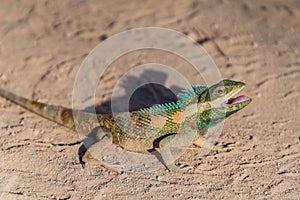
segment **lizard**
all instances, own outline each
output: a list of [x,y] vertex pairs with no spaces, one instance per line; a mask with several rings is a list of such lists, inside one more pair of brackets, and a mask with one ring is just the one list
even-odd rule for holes
[[93,122],[94,114],[79,110],[74,110],[60,106],[42,103],[24,98],[0,88],[0,96],[1,96],[26,109],[47,119],[72,130],[76,131],[75,116],[80,116],[80,126],[85,127],[101,127],[110,132],[112,143],[126,150],[136,152],[145,152],[153,149],[158,150],[167,169],[171,171],[182,171],[179,167],[175,165],[175,159],[172,154],[171,148],[181,146],[187,146],[193,144],[201,148],[203,145],[205,134],[209,128],[221,122],[226,118],[244,108],[251,102],[251,98],[244,95],[236,96],[245,86],[245,83],[226,79],[211,86],[193,86],[180,92],[177,96],[178,100],[174,102],[154,106],[136,111],[119,113],[114,116],[111,114],[97,114],[97,123]]

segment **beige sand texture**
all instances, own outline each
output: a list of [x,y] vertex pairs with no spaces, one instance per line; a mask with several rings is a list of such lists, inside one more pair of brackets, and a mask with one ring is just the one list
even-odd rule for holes
[[[218,140],[220,150],[200,159],[192,149],[179,162],[194,169],[197,174],[169,173],[165,168],[152,172],[130,174],[126,173],[118,174],[96,164],[89,163],[83,169],[76,154],[81,145],[79,137],[71,131],[46,120],[19,107],[4,99],[0,99],[0,200],[19,199],[299,199],[300,189],[300,133],[299,129],[300,103],[300,2],[296,0],[236,1],[213,0],[209,1],[182,1],[176,0],[154,1],[85,1],[77,0],[55,1],[21,1],[0,0],[0,87],[28,98],[48,103],[71,107],[73,85],[81,63],[90,51],[103,40],[115,34],[132,28],[152,26],[169,28],[186,34],[203,45],[217,65],[223,78],[238,80],[248,84],[242,93],[252,97],[253,101],[248,107],[227,119],[221,136]],[[124,66],[133,66],[152,61],[176,66],[179,71],[184,69],[196,85],[199,76],[186,68],[185,63],[159,53],[148,51],[142,51],[118,59],[105,73],[101,87],[97,93],[97,104],[109,100],[114,85],[124,72]]]

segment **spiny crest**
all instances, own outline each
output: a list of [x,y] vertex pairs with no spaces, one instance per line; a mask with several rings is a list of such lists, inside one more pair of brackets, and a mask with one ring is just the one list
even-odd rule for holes
[[180,105],[179,105],[175,102],[171,102],[173,103],[166,103],[161,105],[157,105],[147,108],[145,108],[139,111],[141,113],[147,113],[151,114],[163,112],[174,111],[178,111],[176,110],[180,109]]
[[196,94],[198,95],[204,90],[208,88],[207,86],[192,86],[193,89]]
[[204,86],[192,86],[193,89],[186,89],[181,91],[177,96],[178,100],[177,102],[167,103],[159,105],[157,105],[147,108],[142,109],[139,111],[138,112],[142,114],[148,113],[149,114],[166,113],[170,112],[173,113],[175,112],[184,110],[186,107],[187,106],[193,103],[197,102],[198,97],[202,91],[206,89],[208,87]]
[[203,90],[207,89],[207,86],[192,86],[193,89],[187,89],[183,90],[177,95],[178,99],[178,104],[179,104],[183,107],[184,107],[192,103],[197,102],[198,97]]

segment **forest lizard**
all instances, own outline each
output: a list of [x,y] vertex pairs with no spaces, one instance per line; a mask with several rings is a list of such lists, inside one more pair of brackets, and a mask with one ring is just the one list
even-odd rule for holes
[[176,102],[153,106],[149,108],[139,110],[128,113],[120,113],[114,116],[110,114],[97,114],[98,124],[92,124],[91,120],[93,113],[82,111],[78,111],[58,106],[41,103],[24,98],[7,91],[0,89],[0,96],[1,96],[17,104],[30,111],[70,129],[76,130],[73,114],[80,115],[80,126],[96,127],[99,126],[109,130],[111,134],[112,143],[126,150],[136,152],[144,152],[154,149],[158,149],[167,168],[172,171],[180,171],[180,168],[175,165],[175,160],[170,149],[179,146],[187,146],[191,144],[201,147],[203,143],[203,139],[207,130],[212,126],[217,124],[232,114],[247,106],[252,101],[249,97],[242,95],[243,96],[233,97],[245,87],[244,83],[231,80],[224,80],[210,87],[204,86],[193,86],[192,89],[187,89],[178,94],[178,99]]

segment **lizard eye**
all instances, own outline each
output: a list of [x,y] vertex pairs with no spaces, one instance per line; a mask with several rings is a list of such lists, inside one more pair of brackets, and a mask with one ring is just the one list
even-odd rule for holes
[[217,88],[215,92],[216,96],[220,97],[221,96],[225,95],[226,91],[226,88],[222,87],[218,88]]

